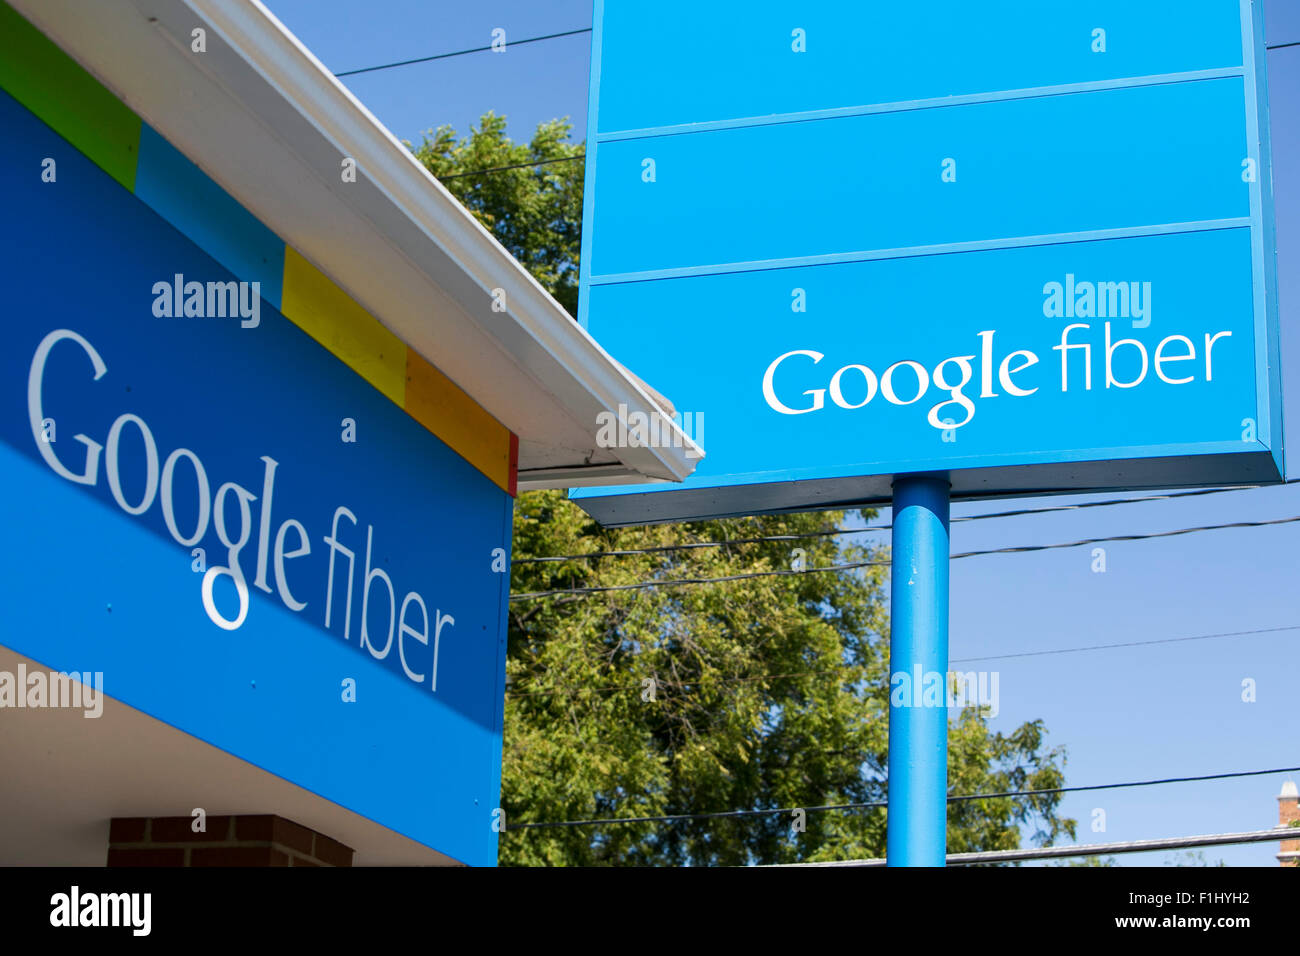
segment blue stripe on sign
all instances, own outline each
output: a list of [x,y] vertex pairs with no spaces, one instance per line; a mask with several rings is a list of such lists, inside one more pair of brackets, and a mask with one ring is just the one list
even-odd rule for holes
[[261,297],[276,308],[280,309],[284,268],[284,242],[157,132],[145,124],[141,132],[139,162],[135,190],[136,196],[244,282],[260,281]]

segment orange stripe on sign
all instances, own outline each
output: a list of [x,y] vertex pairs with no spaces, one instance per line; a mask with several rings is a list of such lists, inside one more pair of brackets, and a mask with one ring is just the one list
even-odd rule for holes
[[405,410],[413,418],[436,435],[466,460],[512,496],[516,494],[517,468],[517,438],[458,386],[421,356],[408,348],[406,362]]
[[514,495],[518,455],[511,455],[515,436],[471,397],[409,347],[292,247],[286,247],[281,312],[507,493]]

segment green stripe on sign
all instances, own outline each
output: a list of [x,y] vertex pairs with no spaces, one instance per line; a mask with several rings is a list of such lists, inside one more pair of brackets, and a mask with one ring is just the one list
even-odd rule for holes
[[43,34],[6,3],[0,0],[0,86],[130,191],[134,189],[142,120]]

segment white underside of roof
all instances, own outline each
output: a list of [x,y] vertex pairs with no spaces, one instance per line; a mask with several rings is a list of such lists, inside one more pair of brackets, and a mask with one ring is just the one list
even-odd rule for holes
[[[256,0],[10,0],[15,7],[276,233],[330,277],[399,337],[453,380],[519,437],[520,489],[682,480],[702,456],[688,435],[657,447],[599,448],[596,441],[601,412],[657,413],[658,407],[646,388],[610,357],[314,56]],[[344,184],[339,173],[344,156],[357,163],[357,182]],[[191,30],[206,29],[206,53],[190,52]],[[508,312],[492,312],[493,290],[504,290]]]
[[[4,711],[0,735],[7,772],[0,776],[0,864],[7,866],[105,866],[109,844],[109,825],[112,817],[189,816],[193,808],[202,808],[208,816],[277,814],[338,840],[356,851],[354,866],[404,866],[459,865],[456,860],[203,741],[105,694],[101,716],[87,720],[84,709],[60,707]],[[0,644],[0,669],[13,674],[23,665],[31,674],[48,668]]]

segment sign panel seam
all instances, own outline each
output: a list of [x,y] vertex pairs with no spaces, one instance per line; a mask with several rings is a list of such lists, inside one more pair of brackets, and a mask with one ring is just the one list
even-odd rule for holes
[[777,270],[904,258],[945,255],[1074,243],[1081,243],[1173,234],[1205,232],[1252,227],[1251,217],[1234,217],[1224,219],[1153,225],[1122,227],[1109,229],[985,240],[975,240],[927,245],[743,262],[733,262],[626,273],[615,273],[591,276],[589,285],[600,286],[664,279],[719,275],[744,272]]
[[1244,75],[1244,67],[1226,67],[1215,69],[999,91],[964,94],[915,100],[753,116],[730,119],[602,132],[593,136],[597,143],[644,139],[754,127],[953,107],[1064,95],[1069,95],[1240,77]]

